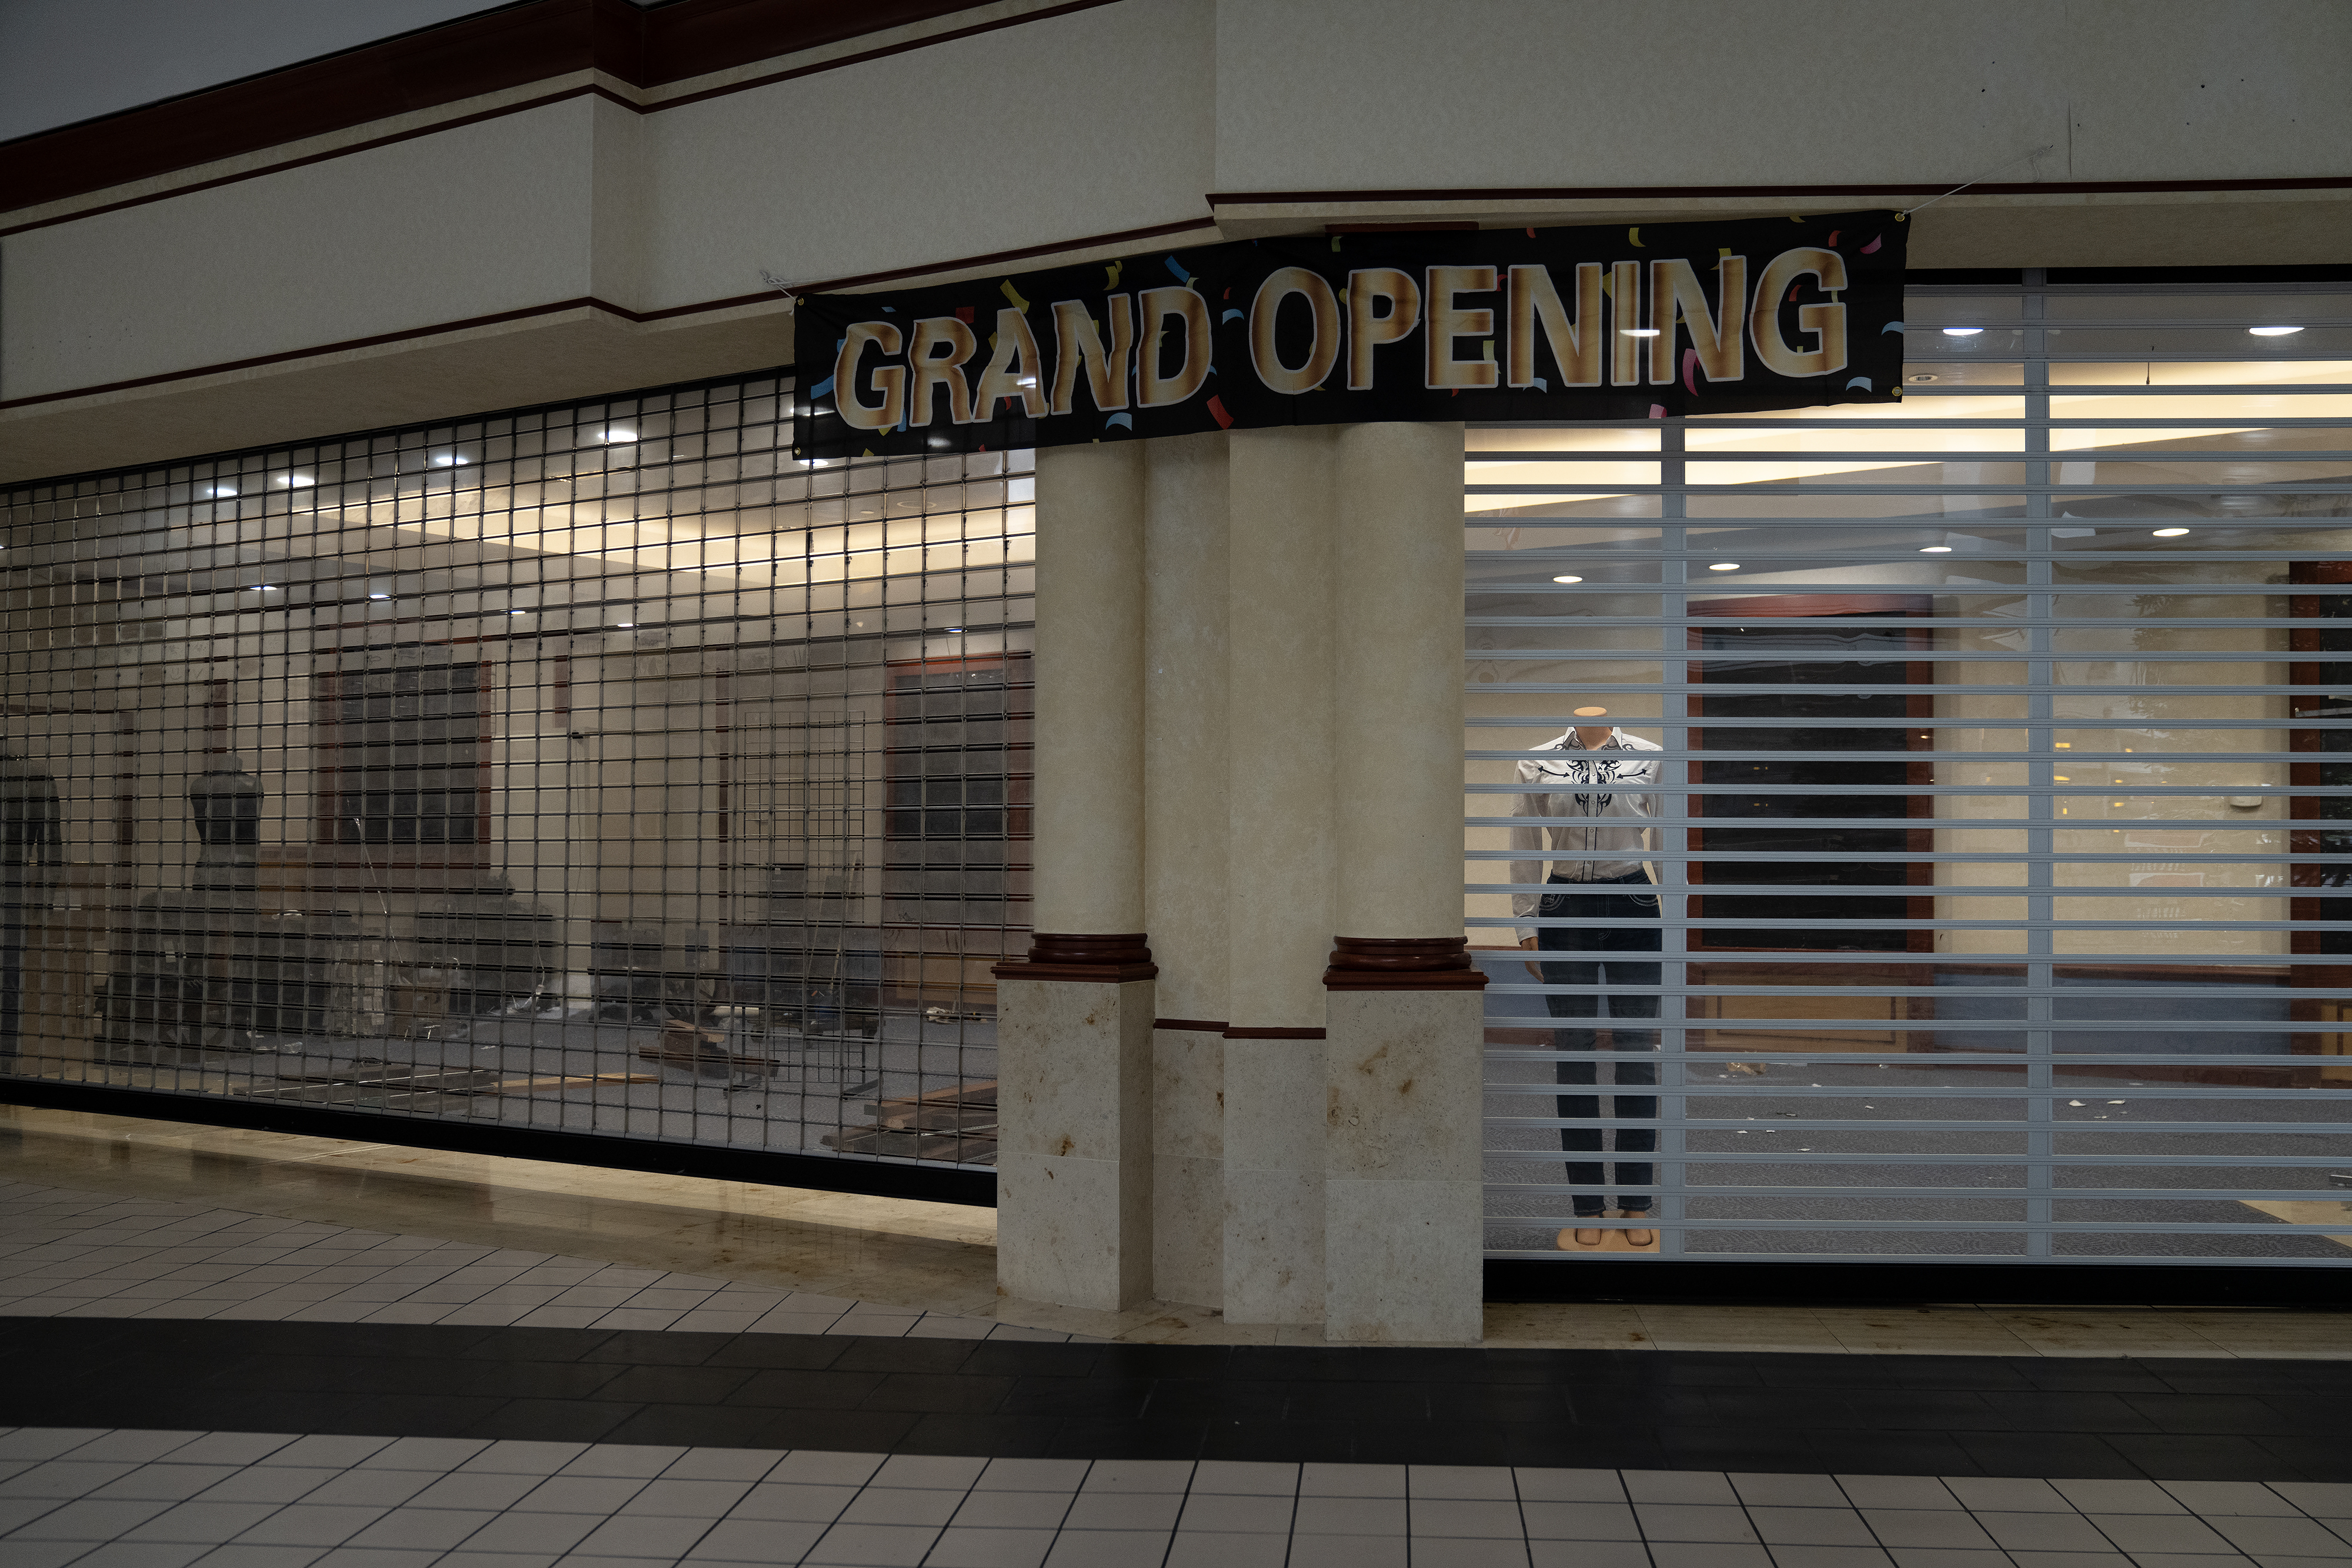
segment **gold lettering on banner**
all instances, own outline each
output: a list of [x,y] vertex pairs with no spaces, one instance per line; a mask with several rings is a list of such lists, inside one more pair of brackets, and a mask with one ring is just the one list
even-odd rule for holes
[[[1294,395],[1314,391],[1327,379],[1337,361],[1340,345],[1339,301],[1328,280],[1310,269],[1292,266],[1270,272],[1254,296],[1247,321],[1253,367],[1263,384],[1277,393]],[[1307,300],[1310,308],[1313,334],[1305,361],[1296,368],[1282,364],[1276,344],[1276,327],[1283,302],[1295,295]]]
[[870,405],[859,400],[856,380],[865,349],[870,342],[885,355],[897,354],[902,346],[903,336],[898,327],[887,321],[856,323],[847,329],[837,355],[834,374],[836,408],[843,421],[856,430],[878,431],[896,428],[901,421],[905,410],[906,368],[896,364],[877,365],[873,373],[873,385],[881,394],[881,402]]
[[1632,335],[1631,329],[1640,325],[1639,293],[1641,265],[1637,260],[1612,263],[1609,287],[1612,332],[1611,384],[1616,386],[1636,386],[1642,384],[1641,340]]
[[1809,246],[1792,248],[1774,257],[1759,277],[1749,316],[1749,336],[1760,361],[1772,371],[1789,377],[1820,376],[1844,369],[1848,362],[1846,308],[1843,302],[1803,304],[1798,309],[1799,331],[1811,335],[1811,346],[1801,349],[1786,341],[1779,329],[1781,298],[1802,277],[1813,276],[1823,291],[1837,291],[1848,287],[1843,258],[1834,250]]
[[1497,385],[1499,367],[1490,359],[1458,361],[1452,356],[1457,338],[1492,336],[1496,327],[1493,308],[1464,308],[1455,302],[1459,293],[1493,292],[1497,285],[1497,270],[1490,266],[1430,267],[1426,272],[1425,294],[1427,322],[1425,387],[1432,389],[1489,389]]
[[1050,412],[1058,416],[1073,413],[1076,380],[1083,370],[1096,410],[1106,413],[1127,409],[1135,337],[1131,298],[1124,293],[1107,298],[1111,342],[1108,350],[1084,300],[1065,300],[1055,303],[1055,369]]
[[974,404],[974,423],[993,421],[1000,400],[1010,398],[1019,400],[1027,417],[1034,419],[1045,416],[1048,402],[1041,382],[1038,346],[1023,310],[1007,308],[998,309],[995,350],[980,381]]
[[1546,267],[1533,264],[1514,265],[1507,273],[1507,384],[1514,388],[1528,389],[1537,383],[1535,337],[1539,323],[1565,387],[1596,387],[1601,384],[1602,344],[1605,333],[1602,313],[1601,266],[1597,263],[1578,264],[1575,276],[1576,308],[1572,316],[1566,310]]
[[[1144,331],[1138,402],[1143,408],[1168,406],[1183,402],[1202,387],[1212,367],[1212,335],[1210,308],[1205,298],[1188,287],[1165,287],[1142,291],[1139,303]],[[1160,338],[1166,319],[1178,318],[1185,352],[1181,367],[1172,376],[1161,377]]]
[[971,393],[962,366],[975,354],[979,343],[971,327],[957,317],[950,316],[919,319],[908,357],[910,374],[910,405],[907,421],[911,428],[931,425],[935,410],[934,389],[946,391],[950,421],[957,425],[972,423]]
[[[1375,267],[1350,271],[1348,286],[1349,329],[1349,391],[1366,391],[1374,389],[1375,348],[1407,338],[1419,323],[1422,292],[1411,274],[1397,268]],[[1375,304],[1385,299],[1390,307],[1386,314],[1375,314]]]
[[1687,258],[1664,259],[1652,262],[1651,324],[1659,333],[1649,340],[1651,383],[1669,384],[1676,381],[1677,316],[1688,329],[1698,368],[1711,382],[1736,382],[1744,376],[1742,315],[1746,300],[1745,256],[1720,258],[1720,319],[1710,317],[1698,277]]

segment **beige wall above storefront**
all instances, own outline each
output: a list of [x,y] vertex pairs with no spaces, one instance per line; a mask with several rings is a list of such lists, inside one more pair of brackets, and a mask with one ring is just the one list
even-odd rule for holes
[[798,282],[960,274],[1360,222],[1627,223],[1811,207],[1910,206],[1971,178],[1990,181],[1920,214],[1910,256],[1917,267],[2332,264],[2352,253],[2350,10],[2325,0],[2157,0],[1878,7],[1822,0],[1611,6],[1571,0],[1123,0],[1079,8],[1004,0],[857,39],[647,88],[593,68],[176,170],[0,214],[0,479],[17,480],[770,366],[790,358],[789,307],[761,275]]

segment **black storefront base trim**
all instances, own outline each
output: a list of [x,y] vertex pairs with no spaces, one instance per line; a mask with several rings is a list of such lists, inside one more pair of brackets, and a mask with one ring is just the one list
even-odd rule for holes
[[751,1150],[274,1103],[226,1096],[169,1092],[0,1076],[0,1103],[428,1148],[599,1167],[993,1207],[996,1190],[994,1172],[860,1158]]
[[2352,1361],[1152,1345],[310,1322],[0,1318],[9,1372],[0,1382],[0,1424],[533,1440],[1004,1457],[1500,1465],[1791,1473],[2352,1482],[2352,1450],[2342,1440]]
[[1964,1303],[2336,1308],[2352,1310],[2352,1268],[2327,1265],[2264,1267],[2065,1264],[1777,1262],[1504,1259],[1485,1263],[1485,1299],[1491,1302],[1537,1303],[1620,1301],[1644,1302],[1770,1302],[1791,1305]]

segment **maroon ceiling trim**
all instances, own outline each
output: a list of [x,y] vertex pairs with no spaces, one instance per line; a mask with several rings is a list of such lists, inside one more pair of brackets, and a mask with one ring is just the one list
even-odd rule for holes
[[[643,10],[625,0],[528,0],[501,9],[144,107],[0,143],[0,212],[22,209],[583,70],[597,69],[640,88],[655,87],[971,9],[972,0],[693,0]],[[695,95],[688,101],[1113,2],[1076,2]]]
[[57,216],[0,229],[0,238],[116,212],[364,152],[582,97],[599,97],[636,113],[638,106],[599,84],[576,88],[339,148],[254,169],[93,207],[81,208]]
[[[1899,194],[1938,194],[1953,188],[1945,183],[1893,181],[1866,184],[1447,188],[1377,190],[1326,190],[1213,193],[1205,197],[1212,208],[1257,204],[1386,202],[1432,202],[1545,200],[1657,200],[1784,197],[1805,198]],[[2326,190],[2352,187],[2352,177],[2326,177],[2189,181],[2051,182],[2018,183],[1976,183],[1961,188],[1974,194],[2048,194]]]
[[633,81],[638,74],[635,41],[641,14],[625,0],[534,0],[527,4],[465,19],[229,85],[0,144],[0,212],[39,204],[559,76],[593,68]]

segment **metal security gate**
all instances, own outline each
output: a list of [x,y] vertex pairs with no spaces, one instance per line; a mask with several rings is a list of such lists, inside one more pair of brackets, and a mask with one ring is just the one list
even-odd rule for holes
[[981,1168],[994,1162],[993,962],[1025,948],[1033,480],[1026,454],[803,464],[790,458],[791,384],[772,377],[711,383],[25,486],[0,497],[0,1097],[201,1118],[307,1110],[369,1117],[363,1137],[439,1141],[450,1129],[579,1138],[569,1157],[646,1162],[616,1145]]
[[1471,430],[1468,455],[1468,932],[1488,975],[1486,1245],[1489,1258],[2229,1264],[2328,1269],[2352,1265],[2352,284],[2052,284],[2029,272],[2020,285],[1914,287],[1902,404],[1756,416]]

